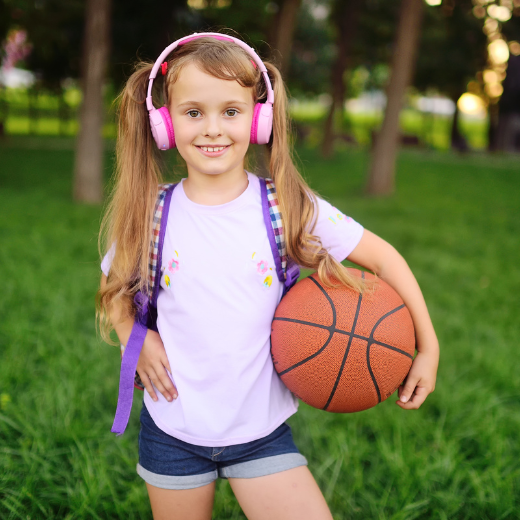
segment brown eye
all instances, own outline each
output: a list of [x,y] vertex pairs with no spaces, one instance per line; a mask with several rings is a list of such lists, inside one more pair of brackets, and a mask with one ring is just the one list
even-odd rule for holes
[[238,110],[234,109],[229,109],[225,112],[228,117],[233,117],[237,115],[238,114]]
[[195,118],[199,116],[200,112],[197,110],[191,110],[186,113],[188,114],[190,118]]

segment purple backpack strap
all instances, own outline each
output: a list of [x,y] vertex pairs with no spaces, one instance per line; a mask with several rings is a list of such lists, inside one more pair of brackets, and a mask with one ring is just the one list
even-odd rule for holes
[[136,294],[134,300],[137,310],[133,327],[122,357],[117,408],[111,432],[122,435],[128,423],[132,407],[134,386],[141,388],[142,384],[136,373],[137,362],[149,327],[156,331],[156,313],[157,301],[160,283],[160,268],[162,261],[162,251],[172,192],[176,185],[162,185],[159,190],[154,217],[149,269],[152,274],[149,273],[148,288],[151,295],[151,302],[147,296],[140,292]]
[[300,270],[297,264],[291,259],[287,255],[283,224],[274,183],[271,179],[264,179],[260,178],[263,216],[271,248],[275,262],[278,279],[284,284],[283,296],[296,282],[300,274]]

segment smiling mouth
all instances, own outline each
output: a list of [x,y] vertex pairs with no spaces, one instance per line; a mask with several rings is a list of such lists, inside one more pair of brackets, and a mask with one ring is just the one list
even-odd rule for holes
[[229,147],[231,145],[219,146],[197,146],[196,144],[197,147],[206,152],[219,152]]

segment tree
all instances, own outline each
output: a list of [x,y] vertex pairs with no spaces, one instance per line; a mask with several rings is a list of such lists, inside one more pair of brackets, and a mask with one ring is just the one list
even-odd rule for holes
[[455,103],[455,113],[452,121],[451,140],[452,147],[463,150],[467,147],[465,140],[458,127],[459,112],[457,102],[460,97],[467,89],[468,82],[474,79],[477,73],[485,68],[487,52],[487,42],[486,37],[482,30],[482,22],[474,17],[472,13],[473,3],[469,0],[460,0],[456,3],[446,3],[439,7],[426,9],[418,55],[414,84],[420,91],[435,90],[446,95]]
[[325,122],[322,150],[323,155],[327,157],[331,155],[333,151],[334,139],[334,124],[337,117],[343,122],[345,90],[344,78],[346,70],[348,69],[351,61],[351,47],[355,37],[359,12],[362,4],[361,0],[336,0],[331,16],[332,23],[335,27],[336,31],[337,54],[332,69],[331,79],[332,89],[332,100],[328,115]]
[[301,0],[282,0],[280,8],[275,18],[273,26],[274,27],[272,43],[275,49],[280,55],[281,60],[280,69],[283,77],[286,78],[288,74],[295,27],[299,8],[301,4]]
[[78,201],[92,203],[101,203],[103,196],[103,141],[101,132],[104,118],[103,94],[110,42],[110,18],[111,0],[87,0],[86,11],[86,22],[83,51],[83,69],[82,80],[83,100],[80,117],[80,131],[77,139],[74,174],[74,198]]
[[374,195],[385,195],[390,193],[394,190],[395,176],[395,162],[398,145],[399,127],[399,117],[405,92],[410,83],[412,76],[423,11],[423,0],[401,0],[400,14],[394,51],[392,60],[390,81],[387,90],[387,103],[382,127],[376,139],[372,159],[367,187],[368,193]]

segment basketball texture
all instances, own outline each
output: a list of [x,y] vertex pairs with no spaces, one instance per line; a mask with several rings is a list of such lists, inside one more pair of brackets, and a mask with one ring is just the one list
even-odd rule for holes
[[[313,407],[332,412],[355,412],[367,409],[383,401],[393,394],[408,374],[415,350],[415,335],[411,317],[400,296],[384,281],[377,279],[373,288],[366,291],[362,295],[346,287],[328,288],[321,283],[317,273],[297,283],[281,301],[276,311],[272,326],[271,349],[274,366],[286,386],[299,398]],[[349,268],[350,274],[369,280],[376,279],[372,274]]]

